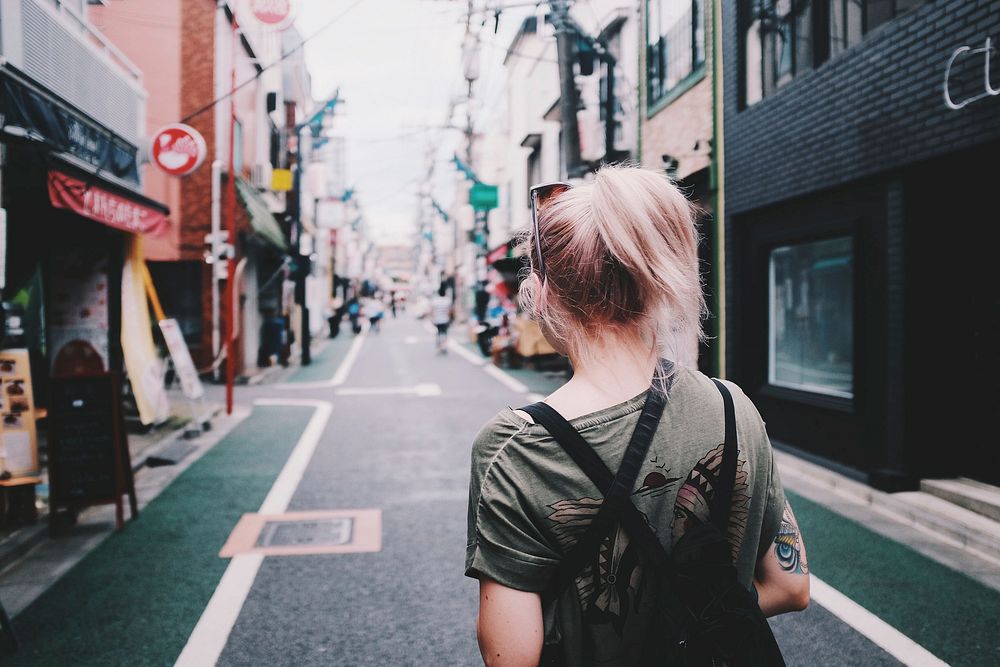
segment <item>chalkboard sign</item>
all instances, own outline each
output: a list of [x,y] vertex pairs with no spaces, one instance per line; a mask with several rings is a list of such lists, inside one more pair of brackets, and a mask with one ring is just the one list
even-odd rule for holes
[[117,506],[118,528],[122,525],[122,494],[128,492],[132,503],[132,517],[136,514],[130,461],[123,425],[119,379],[114,374],[103,373],[94,375],[52,378],[50,385],[48,463],[50,482],[50,501],[53,512],[60,507],[77,509],[89,505],[113,503]]

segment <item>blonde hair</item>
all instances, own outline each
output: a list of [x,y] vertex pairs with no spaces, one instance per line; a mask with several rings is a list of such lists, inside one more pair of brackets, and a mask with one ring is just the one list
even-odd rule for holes
[[698,240],[692,204],[664,174],[630,166],[605,166],[596,173],[594,180],[561,193],[546,204],[538,214],[539,241],[546,275],[539,275],[534,238],[529,233],[525,240],[531,260],[529,279],[523,281],[519,298],[525,310],[541,321],[547,331],[570,356],[585,360],[589,347],[610,334],[630,344],[654,346],[660,357],[691,367],[696,365],[702,318],[706,311],[699,271]]

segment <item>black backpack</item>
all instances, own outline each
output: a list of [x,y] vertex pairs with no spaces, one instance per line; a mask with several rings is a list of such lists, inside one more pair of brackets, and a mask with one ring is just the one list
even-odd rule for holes
[[[581,435],[553,408],[542,401],[522,408],[538,424],[543,425],[604,495],[604,502],[591,524],[561,562],[542,597],[544,607],[553,604],[588,564],[593,562],[603,540],[620,525],[639,549],[658,593],[656,609],[643,634],[642,644],[620,659],[627,665],[656,665],[756,667],[784,666],[783,658],[754,594],[739,583],[726,536],[737,465],[738,443],[733,399],[723,383],[713,379],[725,402],[725,446],[716,489],[711,496],[710,521],[689,527],[668,554],[643,515],[628,499],[668,399],[662,391],[651,389],[618,471],[614,476]],[[561,644],[546,643],[540,664],[547,666],[565,665]]]

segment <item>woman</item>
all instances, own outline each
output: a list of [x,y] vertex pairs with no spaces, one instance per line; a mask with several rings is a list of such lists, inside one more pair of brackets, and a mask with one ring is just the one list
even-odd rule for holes
[[[562,184],[532,188],[533,231],[527,240],[532,271],[522,286],[522,304],[539,322],[548,341],[571,360],[574,376],[544,401],[572,424],[612,472],[617,470],[650,391],[665,391],[666,403],[628,499],[644,516],[667,552],[694,525],[709,521],[709,510],[726,440],[722,397],[713,382],[695,369],[704,304],[698,271],[697,234],[689,201],[664,176],[632,167],[603,167],[590,183],[573,187]],[[538,665],[545,644],[547,661],[554,648],[563,664],[629,664],[644,631],[636,628],[639,607],[651,603],[643,561],[620,526],[604,536],[598,556],[544,609],[542,597],[564,557],[589,526],[602,500],[598,489],[551,436],[525,412],[507,408],[486,424],[474,442],[466,574],[480,581],[479,645],[487,665]],[[766,616],[806,608],[809,590],[805,549],[779,480],[763,422],[750,400],[733,384],[725,383],[734,400],[739,449],[726,537],[740,585],[756,591],[760,608]]]

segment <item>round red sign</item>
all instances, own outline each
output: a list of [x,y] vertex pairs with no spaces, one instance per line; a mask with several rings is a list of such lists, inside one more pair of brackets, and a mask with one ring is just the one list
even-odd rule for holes
[[294,0],[246,0],[251,12],[256,19],[267,27],[280,30],[284,29],[290,26],[294,18]]
[[151,149],[151,159],[161,169],[167,173],[176,176],[185,176],[196,170],[203,162],[207,153],[206,142],[200,133],[192,127],[184,124],[172,124],[163,127],[153,135]]

